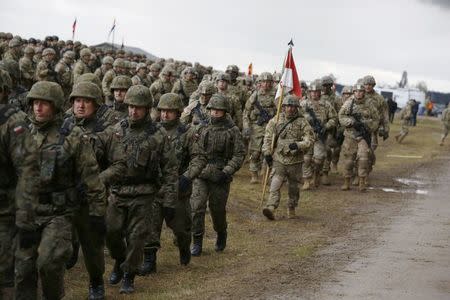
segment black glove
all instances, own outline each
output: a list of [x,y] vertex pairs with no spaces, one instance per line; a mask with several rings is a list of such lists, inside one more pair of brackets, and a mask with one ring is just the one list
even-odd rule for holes
[[182,193],[186,192],[189,188],[191,186],[192,182],[190,179],[183,175],[182,174],[179,178],[179,191]]
[[36,231],[32,231],[21,229],[20,228],[18,232],[19,238],[20,247],[24,249],[28,249],[35,245],[39,242],[39,233]]
[[106,224],[104,216],[89,216],[89,223],[90,229],[98,233],[102,234],[102,235],[106,233]]
[[166,221],[167,222],[168,222],[172,221],[175,217],[175,208],[165,207],[162,208],[164,217]]
[[299,149],[297,143],[294,142],[294,143],[289,144],[289,149],[292,150],[298,150]]
[[265,154],[264,159],[269,167],[272,167],[273,161],[272,155],[266,155]]

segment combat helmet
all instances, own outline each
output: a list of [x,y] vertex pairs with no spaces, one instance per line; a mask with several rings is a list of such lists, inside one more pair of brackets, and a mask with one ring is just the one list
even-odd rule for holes
[[214,94],[209,101],[209,102],[206,108],[209,110],[211,109],[222,110],[226,112],[230,111],[229,110],[229,103],[228,99],[224,96],[220,94]]
[[91,82],[84,81],[78,83],[74,85],[72,92],[69,97],[70,101],[74,101],[74,98],[85,98],[94,100],[97,105],[101,105],[102,103],[102,93],[100,88],[95,84]]
[[179,94],[173,93],[166,93],[161,96],[157,106],[158,111],[159,110],[177,110],[181,113],[183,111],[184,107],[182,100]]
[[149,88],[146,87],[142,85],[134,85],[129,88],[125,96],[124,103],[128,105],[131,105],[143,107],[151,107],[152,105],[152,96],[150,92]]
[[110,86],[110,90],[112,91],[116,89],[121,89],[128,90],[132,85],[132,80],[127,76],[123,75],[119,75],[114,78]]
[[296,96],[292,95],[288,95],[283,99],[282,106],[292,106],[299,107],[299,100]]
[[366,85],[370,85],[375,86],[376,84],[376,82],[374,77],[370,75],[368,75],[363,78],[363,84]]
[[34,84],[27,95],[27,100],[30,105],[31,101],[36,99],[43,100],[47,101],[53,104],[57,112],[61,110],[64,102],[64,94],[62,89],[60,85],[54,82],[44,81],[39,81]]

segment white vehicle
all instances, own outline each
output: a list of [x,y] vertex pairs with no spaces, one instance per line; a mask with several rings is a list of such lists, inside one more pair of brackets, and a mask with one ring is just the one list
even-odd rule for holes
[[425,103],[426,96],[424,92],[414,88],[384,88],[374,87],[375,91],[379,93],[386,99],[391,98],[397,102],[398,108],[403,108],[410,99],[414,99],[420,103],[419,107],[424,105]]

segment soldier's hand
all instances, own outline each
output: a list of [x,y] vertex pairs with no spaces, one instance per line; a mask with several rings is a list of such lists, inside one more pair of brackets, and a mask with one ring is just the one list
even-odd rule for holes
[[298,150],[299,149],[297,143],[294,142],[294,143],[289,144],[289,149],[295,151],[293,150]]
[[269,167],[272,167],[273,162],[273,158],[272,155],[266,155],[265,154],[264,159]]
[[20,247],[24,249],[28,249],[32,247],[34,245],[38,244],[40,237],[39,233],[36,231],[32,231],[21,229],[20,228],[18,232],[19,238]]
[[189,188],[191,186],[192,182],[190,179],[183,175],[182,174],[179,178],[179,191],[182,193],[186,192]]
[[166,221],[167,222],[168,222],[172,221],[175,217],[175,208],[168,207],[164,207],[162,208],[164,217]]
[[249,139],[250,138],[251,132],[250,128],[246,127],[245,127],[242,132],[242,134],[245,139]]
[[95,231],[101,234],[105,234],[106,232],[106,224],[104,216],[89,216],[89,221],[90,229]]
[[218,182],[225,182],[227,183],[232,181],[232,176],[222,171],[221,171],[218,177]]

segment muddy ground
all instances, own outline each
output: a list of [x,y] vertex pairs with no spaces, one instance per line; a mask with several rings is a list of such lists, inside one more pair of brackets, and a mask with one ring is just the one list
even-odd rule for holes
[[[261,185],[249,185],[249,175],[246,164],[235,177],[228,205],[229,229],[229,243],[224,253],[215,253],[213,249],[215,237],[208,220],[203,256],[194,259],[188,267],[179,267],[177,249],[172,245],[170,232],[165,230],[163,236],[163,247],[158,253],[158,273],[144,278],[138,278],[136,282],[136,294],[124,298],[118,294],[118,287],[106,286],[109,299],[240,299],[245,298],[280,299],[289,298],[320,299],[326,296],[331,298],[346,297],[339,289],[342,277],[350,264],[362,260],[368,251],[379,246],[380,238],[401,215],[418,199],[425,199],[424,191],[432,187],[416,186],[406,179],[411,179],[420,171],[432,170],[449,162],[445,159],[450,147],[439,147],[439,123],[435,120],[421,119],[401,146],[391,138],[381,143],[377,152],[377,163],[370,179],[372,188],[366,193],[360,193],[355,190],[344,192],[339,190],[343,180],[338,173],[331,176],[332,185],[309,192],[302,192],[297,219],[287,219],[285,197],[277,213],[277,221],[268,221],[262,216],[260,206]],[[79,299],[87,296],[87,277],[83,266],[80,262],[75,268],[67,273],[67,299]],[[107,277],[112,265],[111,260],[107,257]],[[392,128],[392,136],[399,130],[395,124]],[[356,272],[353,267],[349,272]]]

